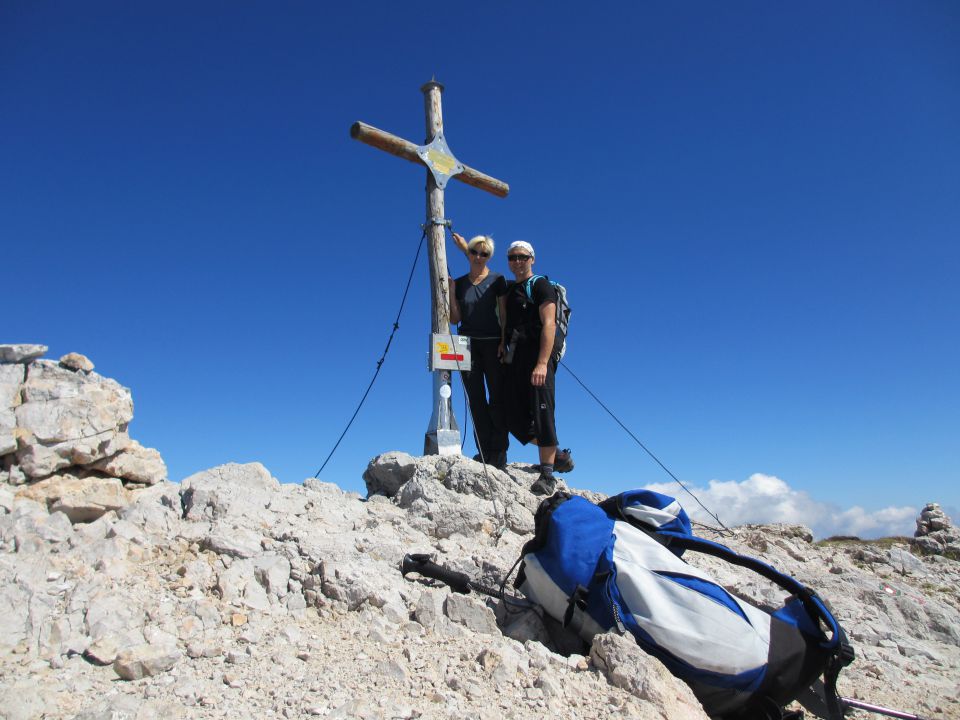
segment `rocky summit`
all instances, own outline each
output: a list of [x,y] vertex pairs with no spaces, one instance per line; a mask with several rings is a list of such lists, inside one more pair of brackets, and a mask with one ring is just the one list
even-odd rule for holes
[[[415,457],[392,451],[372,459],[364,474],[366,497],[314,480],[281,485],[262,464],[225,464],[170,483],[159,452],[141,446],[128,435],[134,408],[129,390],[95,373],[92,361],[75,352],[50,362],[42,345],[0,345],[0,716],[12,720],[31,718],[131,719],[166,718],[618,718],[681,720],[707,717],[688,688],[626,638],[607,633],[587,647],[558,647],[538,611],[516,608],[486,595],[453,593],[444,586],[401,577],[399,564],[406,553],[425,553],[487,587],[498,587],[532,533],[538,499],[528,491],[536,471],[514,463],[503,472],[462,457]],[[807,528],[784,525],[735,527],[730,536],[706,535],[790,573],[825,597],[852,639],[858,658],[839,678],[841,695],[933,718],[960,718],[960,575],[956,530],[939,507],[930,503],[920,516],[916,538],[865,542],[850,537],[815,543]],[[711,558],[691,558],[737,595],[762,605],[780,604],[782,592],[753,575]],[[596,501],[595,492],[572,490]],[[879,717],[857,710],[850,717]]]

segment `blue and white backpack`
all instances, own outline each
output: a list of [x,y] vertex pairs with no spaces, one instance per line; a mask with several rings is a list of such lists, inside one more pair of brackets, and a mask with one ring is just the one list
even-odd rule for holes
[[[597,505],[581,497],[559,492],[543,501],[537,511],[535,536],[523,549],[521,568],[514,587],[588,642],[597,634],[612,630],[631,634],[639,645],[690,686],[710,716],[726,718],[781,718],[780,709],[805,693],[814,693],[825,707],[817,714],[829,718],[843,718],[835,688],[837,673],[854,658],[841,626],[818,596],[795,579],[758,560],[692,534],[689,518],[676,499],[651,491],[637,490],[619,494]],[[685,549],[707,553],[756,572],[791,593],[783,607],[764,610],[730,594],[707,574],[680,559]]]

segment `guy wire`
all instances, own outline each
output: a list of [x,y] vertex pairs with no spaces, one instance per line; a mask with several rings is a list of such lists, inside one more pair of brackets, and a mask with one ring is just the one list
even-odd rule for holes
[[[718,516],[703,504],[698,497],[645,446],[624,424],[583,382],[564,362],[559,363],[606,412],[684,491],[688,494],[722,527],[726,534],[733,535],[732,531],[720,520]],[[720,531],[715,528],[711,528]]]
[[357,416],[373,385],[382,367],[396,332],[400,327],[399,322],[404,306],[427,231],[427,226],[424,227],[417,249],[395,321],[383,352],[376,365],[376,370],[357,407],[333,448],[313,478],[317,478],[326,466],[338,447]]

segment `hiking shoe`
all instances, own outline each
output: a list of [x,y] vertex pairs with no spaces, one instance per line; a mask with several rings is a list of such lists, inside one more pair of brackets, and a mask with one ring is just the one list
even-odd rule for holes
[[555,477],[541,472],[538,478],[531,486],[531,492],[536,495],[552,495],[556,489],[557,481]]
[[556,452],[554,463],[554,471],[557,472],[564,473],[572,471],[575,465],[570,449],[564,449]]

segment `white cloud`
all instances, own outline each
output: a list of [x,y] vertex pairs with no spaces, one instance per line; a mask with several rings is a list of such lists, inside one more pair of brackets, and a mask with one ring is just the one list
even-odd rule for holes
[[[784,481],[774,476],[756,473],[743,482],[710,480],[707,488],[698,488],[687,485],[695,496],[727,525],[732,526],[747,523],[779,523],[800,524],[810,527],[818,539],[835,535],[853,535],[866,539],[897,535],[912,536],[920,508],[908,507],[889,507],[874,511],[868,511],[857,505],[844,510],[832,504],[813,499],[806,492],[794,490]],[[716,523],[693,498],[674,483],[647,485],[647,488],[676,497],[693,519],[710,524]]]

